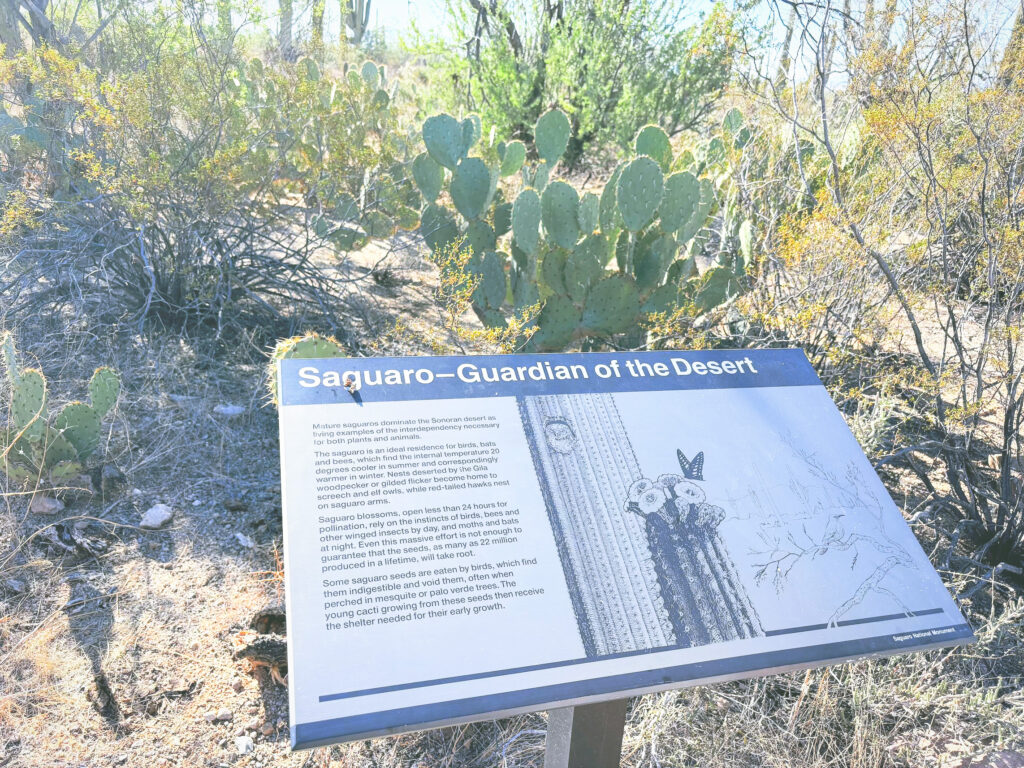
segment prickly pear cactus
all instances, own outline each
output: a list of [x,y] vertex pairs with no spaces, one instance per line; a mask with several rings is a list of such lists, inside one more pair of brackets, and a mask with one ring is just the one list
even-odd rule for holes
[[89,390],[91,406],[97,413],[101,419],[107,415],[115,404],[119,396],[121,383],[119,375],[112,369],[108,367],[101,367],[96,369],[89,383]]
[[0,427],[0,465],[10,481],[17,483],[39,482],[56,486],[65,485],[83,472],[85,462],[99,447],[102,437],[102,420],[114,407],[120,392],[120,378],[116,372],[106,367],[96,369],[89,383],[90,403],[78,402],[69,403],[59,410],[54,418],[49,418],[46,379],[39,370],[20,368],[12,336],[8,334],[1,345],[10,397],[7,409],[10,423],[5,427]]
[[277,404],[278,378],[278,363],[285,359],[319,359],[345,356],[345,351],[341,344],[332,336],[324,336],[313,332],[300,336],[296,336],[278,341],[270,357],[267,380],[272,401]]
[[[421,232],[432,251],[444,253],[455,247],[467,252],[466,271],[475,279],[472,306],[487,326],[501,325],[516,312],[533,307],[529,336],[524,334],[522,348],[530,350],[559,350],[575,343],[591,348],[623,333],[630,344],[648,313],[670,313],[683,305],[700,314],[721,305],[742,288],[745,265],[751,263],[754,238],[751,224],[734,215],[739,208],[726,186],[731,162],[736,162],[750,136],[738,113],[730,112],[720,135],[703,145],[676,151],[663,129],[652,124],[639,129],[634,144],[636,153],[616,168],[600,194],[580,192],[556,174],[572,133],[566,114],[552,109],[536,122],[533,148],[520,141],[481,143],[482,129],[476,117],[460,121],[449,115],[430,116],[422,127],[425,150],[412,163],[412,175],[423,197]],[[710,261],[718,266],[698,275],[697,264]],[[708,254],[709,243],[714,243],[720,252]]]

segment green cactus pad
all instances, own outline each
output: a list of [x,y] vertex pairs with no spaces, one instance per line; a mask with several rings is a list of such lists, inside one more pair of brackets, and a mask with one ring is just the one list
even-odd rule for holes
[[121,382],[119,375],[112,369],[108,367],[100,367],[95,370],[90,380],[88,387],[91,405],[101,419],[106,416],[116,403],[120,392]]
[[535,169],[532,178],[531,184],[538,193],[543,192],[548,183],[550,174],[551,166],[546,163],[540,163]]
[[663,199],[659,210],[662,229],[667,232],[676,232],[692,218],[699,205],[700,197],[700,184],[696,177],[688,172],[679,172],[673,174],[666,179]]
[[342,226],[328,234],[328,240],[341,251],[350,251],[362,246],[366,242],[366,238],[363,232],[352,227]]
[[495,250],[496,246],[496,236],[494,231],[487,223],[480,220],[474,220],[469,223],[466,232],[466,242],[473,254],[482,254],[486,252]]
[[565,281],[565,271],[568,255],[564,250],[553,249],[546,252],[540,260],[540,278],[545,288],[550,292],[563,295],[567,295],[567,289]]
[[516,140],[504,145],[503,149],[499,154],[501,163],[500,168],[500,172],[502,177],[510,176],[516,173],[522,168],[526,158],[526,148],[523,142]]
[[724,132],[731,137],[735,136],[743,126],[744,121],[742,113],[738,108],[733,108],[728,111],[723,119],[722,127]]
[[20,370],[18,381],[11,385],[11,418],[15,426],[27,437],[37,437],[42,435],[46,427],[47,411],[46,407],[47,391],[45,378],[40,371],[33,369]]
[[434,202],[441,190],[443,183],[443,168],[424,151],[413,160],[412,171],[415,182],[426,202]]
[[537,282],[532,276],[536,266],[531,263],[524,270],[517,270],[515,274],[517,278],[513,287],[512,297],[515,308],[519,310],[537,304],[540,300]]
[[418,211],[408,206],[399,206],[396,210],[396,223],[401,230],[408,231],[412,231],[418,228],[420,224],[420,215]]
[[364,82],[371,88],[376,89],[380,83],[380,73],[376,64],[371,61],[366,61],[361,65],[360,73]]
[[589,235],[595,232],[599,228],[600,200],[597,195],[588,192],[584,194],[579,203],[578,212],[578,222],[580,230],[584,235]]
[[705,225],[709,213],[714,203],[714,188],[709,179],[701,179],[700,184],[700,195],[698,203],[692,217],[678,229],[677,236],[681,243],[685,243],[693,239]]
[[311,57],[304,57],[298,64],[304,68],[306,79],[312,81],[318,81],[321,76],[320,69],[316,62]]
[[607,335],[624,332],[637,322],[640,305],[638,291],[632,279],[621,275],[614,275],[603,279],[593,286],[587,297],[582,318],[583,327],[598,334]]
[[700,280],[700,286],[697,291],[694,302],[701,311],[706,312],[711,310],[720,305],[737,292],[738,286],[735,277],[730,269],[722,267],[715,267],[704,274]]
[[553,109],[542,115],[538,120],[535,127],[535,144],[538,154],[546,163],[553,165],[560,159],[567,147],[571,132],[571,127],[568,118],[561,110]]
[[674,237],[663,235],[658,237],[646,239],[637,246],[634,253],[633,266],[638,290],[643,293],[657,286],[662,280],[670,263],[674,257],[677,246]]
[[560,350],[570,343],[580,323],[581,316],[580,311],[568,298],[560,295],[554,295],[549,298],[542,307],[537,319],[538,330],[531,339],[531,346],[537,349],[548,351]]
[[601,193],[600,200],[600,211],[599,215],[601,231],[607,236],[612,236],[623,228],[622,220],[617,208],[616,191],[618,180],[625,165],[619,164],[613,172]]
[[567,249],[572,249],[579,238],[578,211],[579,198],[575,189],[570,185],[560,180],[548,185],[542,194],[542,220],[548,237],[558,246]]
[[667,272],[666,281],[672,283],[679,284],[686,280],[697,275],[697,270],[695,262],[692,256],[684,259],[678,259],[672,263]]
[[430,157],[443,166],[449,169],[454,170],[465,155],[464,137],[462,124],[449,114],[440,114],[429,117],[424,123],[422,129],[423,139]]
[[386,109],[390,102],[390,96],[384,89],[379,89],[375,91],[371,100],[371,105],[374,109],[381,110]]
[[724,162],[726,158],[726,147],[721,137],[715,136],[707,144],[703,153],[703,163],[705,168],[712,168]]
[[307,334],[306,336],[293,338],[278,343],[273,359],[311,359],[340,357],[345,356],[344,350],[338,342],[331,338],[313,334]]
[[[12,484],[25,484],[38,479],[38,472],[32,468],[27,460],[22,460],[20,454],[15,455],[14,446],[5,454],[0,450],[0,471],[4,472]],[[8,446],[16,433],[12,430],[6,430],[0,429],[0,446]]]
[[511,231],[512,223],[513,203],[502,203],[494,207],[493,219],[495,236],[500,237]]
[[674,283],[667,283],[658,287],[646,298],[641,306],[641,312],[645,314],[671,312],[675,309],[678,304],[679,287]]
[[673,154],[669,137],[665,131],[659,126],[651,124],[642,127],[636,136],[634,144],[637,155],[645,155],[652,158],[657,162],[664,173],[668,173],[672,164]]
[[463,153],[467,153],[478,142],[482,134],[482,125],[480,117],[473,114],[462,120]]
[[78,462],[78,455],[73,445],[64,435],[53,429],[46,429],[45,438],[41,445],[40,461],[38,466],[48,469],[64,462]]
[[459,232],[453,216],[447,209],[432,203],[425,208],[421,215],[421,233],[425,241],[432,251],[436,252],[446,249],[459,238]]
[[93,453],[99,445],[101,437],[101,416],[92,406],[79,402],[73,402],[66,405],[57,415],[54,420],[54,429],[64,436],[73,446],[77,452],[78,458],[83,460]]
[[84,468],[79,462],[68,460],[57,463],[49,469],[48,476],[50,484],[58,486],[71,482],[83,474]]
[[501,254],[491,251],[479,257],[474,257],[471,261],[471,270],[479,281],[473,297],[474,303],[490,309],[498,309],[505,300],[507,289],[506,277],[504,269],[504,259]]
[[569,296],[576,302],[583,303],[590,289],[601,277],[604,272],[604,262],[607,257],[608,245],[604,237],[600,235],[590,235],[580,242],[568,257],[564,270],[564,281]]
[[623,169],[618,181],[616,192],[617,205],[625,227],[635,233],[650,223],[661,202],[664,190],[664,182],[662,173],[657,163],[649,157],[642,156],[635,159]]
[[380,211],[371,211],[362,217],[360,224],[368,237],[375,238],[388,238],[394,235],[397,230],[397,223],[390,217]]
[[450,193],[456,209],[467,219],[471,220],[477,218],[483,212],[489,196],[491,176],[490,171],[484,161],[475,157],[463,159],[453,172],[450,188]]
[[526,253],[532,255],[536,254],[539,243],[539,228],[541,221],[541,199],[537,192],[531,189],[525,189],[519,194],[514,202],[512,214],[512,231],[516,245]]

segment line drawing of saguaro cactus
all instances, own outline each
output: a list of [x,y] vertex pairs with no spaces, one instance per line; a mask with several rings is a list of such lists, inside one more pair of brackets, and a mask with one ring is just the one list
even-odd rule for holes
[[658,648],[684,647],[762,635],[759,621],[717,528],[723,517],[720,509],[706,504],[696,479],[664,474],[658,483],[645,479],[611,393],[518,397],[523,425],[557,544],[584,647],[589,657]]

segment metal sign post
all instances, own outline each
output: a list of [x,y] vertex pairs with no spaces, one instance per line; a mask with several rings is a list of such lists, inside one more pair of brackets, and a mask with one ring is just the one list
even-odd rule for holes
[[549,711],[544,768],[619,768],[628,700],[620,699],[601,703],[557,709]]

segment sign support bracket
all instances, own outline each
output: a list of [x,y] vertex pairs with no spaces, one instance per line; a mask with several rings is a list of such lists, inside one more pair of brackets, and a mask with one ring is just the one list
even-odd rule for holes
[[626,717],[628,698],[604,702],[552,710],[548,714],[544,768],[619,768]]

